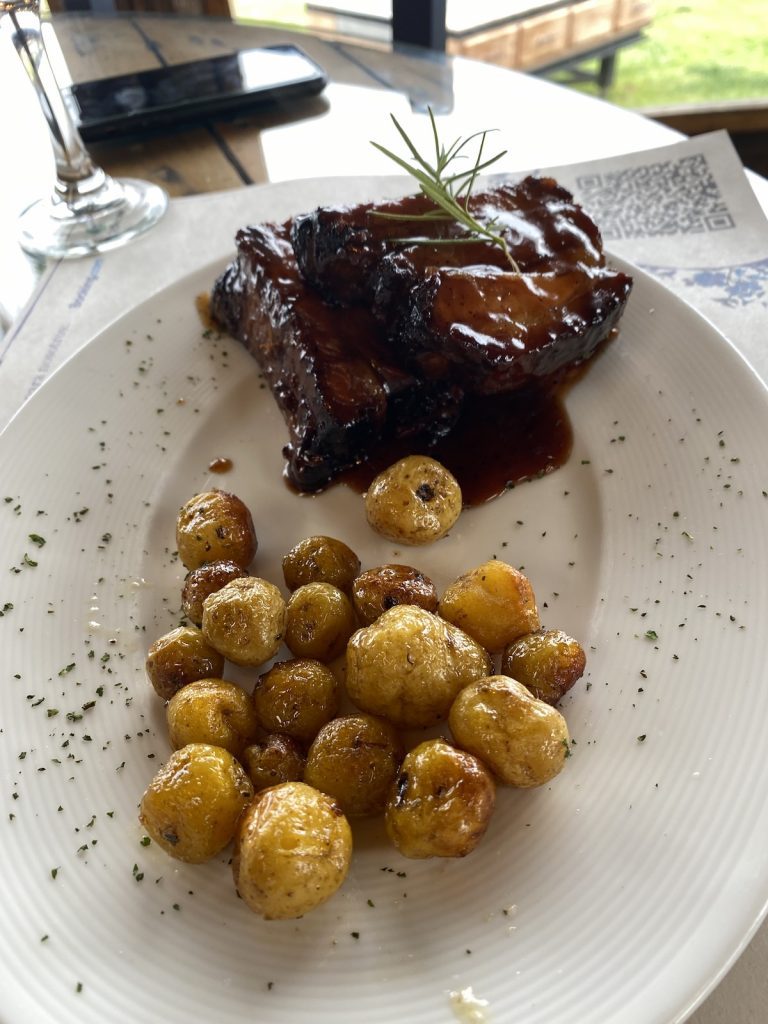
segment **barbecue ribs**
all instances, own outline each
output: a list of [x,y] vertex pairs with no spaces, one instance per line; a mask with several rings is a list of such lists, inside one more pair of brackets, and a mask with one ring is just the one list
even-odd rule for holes
[[[589,358],[615,328],[631,291],[631,277],[607,267],[599,230],[573,197],[551,178],[528,177],[516,185],[504,184],[471,197],[472,214],[503,237],[516,264],[497,246],[483,240],[461,241],[464,229],[451,220],[409,220],[430,209],[431,201],[420,195],[383,203],[314,210],[280,225],[266,224],[242,229],[237,236],[237,257],[213,286],[212,317],[245,345],[258,361],[288,425],[290,440],[285,450],[289,477],[300,490],[318,490],[346,468],[363,461],[385,439],[417,435],[422,445],[451,431],[466,394],[503,394],[537,381],[543,381]],[[398,213],[397,221],[380,215]]]

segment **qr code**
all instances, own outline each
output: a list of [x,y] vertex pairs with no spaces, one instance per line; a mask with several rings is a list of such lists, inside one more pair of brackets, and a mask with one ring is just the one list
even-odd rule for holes
[[583,175],[576,179],[580,201],[599,225],[605,241],[726,230],[735,226],[733,218],[724,200],[704,154],[696,154],[673,160],[660,161],[611,173]]

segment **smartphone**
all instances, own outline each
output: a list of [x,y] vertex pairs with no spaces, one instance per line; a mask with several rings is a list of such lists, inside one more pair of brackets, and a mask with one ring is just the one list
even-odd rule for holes
[[64,90],[65,100],[85,142],[148,131],[155,128],[208,117],[218,117],[243,111],[255,105],[319,93],[328,82],[323,69],[296,46],[277,45],[245,50],[232,54],[76,84]]

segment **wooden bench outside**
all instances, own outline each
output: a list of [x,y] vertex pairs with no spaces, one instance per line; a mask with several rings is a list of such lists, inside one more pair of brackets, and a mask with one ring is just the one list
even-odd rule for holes
[[[653,0],[520,0],[503,5],[478,2],[473,8],[464,0],[460,6],[451,6],[450,0],[419,0],[431,5],[432,16],[445,20],[445,31],[428,33],[421,25],[420,36],[444,40],[447,53],[540,74],[565,67],[575,69],[578,64],[595,57],[600,62],[597,76],[574,70],[574,78],[596,78],[603,89],[611,83],[618,51],[642,39],[642,31],[653,19]],[[391,5],[382,0],[364,3],[357,0],[326,1],[306,4],[311,29],[384,43],[392,38]]]
[[[618,51],[642,39],[642,29],[652,22],[653,12],[652,0],[560,0],[534,12],[522,10],[512,16],[508,24],[491,28],[487,27],[481,32],[448,37],[447,52],[501,64],[507,67],[538,73],[544,73],[565,68],[573,69],[574,79],[596,78],[602,90],[612,83]],[[578,65],[590,59],[599,60],[599,70],[595,76],[576,69]],[[504,38],[504,59],[499,59],[498,37]]]

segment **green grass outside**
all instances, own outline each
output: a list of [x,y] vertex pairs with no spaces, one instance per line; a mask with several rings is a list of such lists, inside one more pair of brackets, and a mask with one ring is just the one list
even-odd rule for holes
[[264,25],[294,29],[304,29],[309,21],[304,0],[230,0],[230,7],[235,17],[244,22],[252,22]]
[[[635,109],[726,100],[761,99],[768,101],[768,2],[762,0],[692,0],[685,4],[678,0],[656,0],[654,21],[645,31],[646,37],[642,42],[619,52],[614,83],[604,97],[621,106]],[[585,83],[574,86],[594,94],[598,92],[597,85]]]

